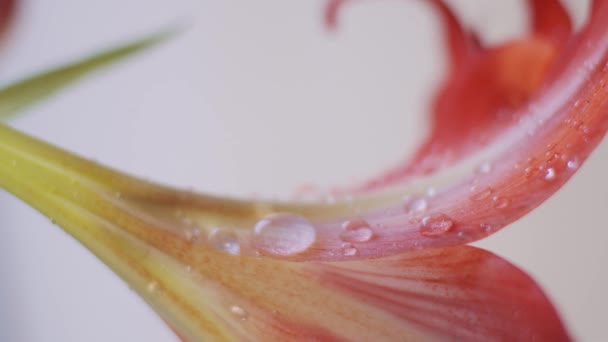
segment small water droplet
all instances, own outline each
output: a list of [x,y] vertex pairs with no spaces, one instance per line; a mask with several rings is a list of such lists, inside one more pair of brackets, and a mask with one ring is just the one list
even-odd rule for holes
[[575,157],[573,158],[567,162],[567,168],[571,170],[575,170],[579,168],[580,164],[579,159]]
[[147,290],[149,293],[153,293],[157,291],[159,283],[155,281],[150,281],[147,286]]
[[478,168],[478,173],[485,174],[489,174],[492,170],[492,165],[491,163],[486,161],[487,162],[483,162]]
[[414,212],[414,213],[418,212],[418,213],[426,211],[428,208],[428,201],[423,197],[419,197],[415,198],[411,198],[413,199],[408,198],[406,203],[405,210],[405,211],[409,213]]
[[479,225],[482,230],[487,233],[491,232],[493,229],[492,225],[484,223],[483,223]]
[[354,256],[358,254],[358,249],[355,247],[354,247],[352,243],[344,243],[342,246],[342,252],[344,256]]
[[192,271],[192,266],[188,265],[185,267],[186,272],[191,273]]
[[311,247],[316,241],[316,231],[310,222],[303,217],[298,215],[287,213],[272,214],[259,221],[254,228],[254,233],[253,244],[260,250],[270,254],[286,256],[297,254],[305,251]]
[[214,248],[221,251],[234,255],[238,255],[240,252],[240,245],[237,237],[234,232],[220,230],[219,228],[213,228],[209,233],[208,238],[209,244]]
[[450,231],[454,225],[453,220],[444,214],[439,213],[435,214],[429,215],[422,219],[421,224],[420,231],[423,236],[437,236],[442,235]]
[[247,313],[243,308],[239,306],[234,305],[230,307],[230,311],[232,315],[241,320],[245,320],[248,318],[248,314]]
[[574,106],[576,108],[578,108],[581,104],[581,100],[579,99],[575,101]]
[[426,194],[428,197],[432,197],[436,195],[437,193],[437,192],[436,188],[432,187],[430,187],[426,190]]
[[546,180],[550,181],[555,179],[556,177],[556,172],[554,168],[548,168],[545,173],[545,180]]
[[195,227],[195,228],[190,229],[186,229],[184,232],[185,237],[188,241],[192,242],[196,242],[200,240],[200,235],[201,233],[199,229]]
[[479,201],[483,200],[487,198],[492,194],[493,190],[489,187],[482,188],[480,189],[476,186],[471,186],[471,191],[475,193],[470,196],[470,199],[474,201]]
[[342,224],[343,231],[340,235],[340,240],[347,242],[366,242],[373,238],[374,233],[367,222],[363,220],[354,220],[352,221],[347,221]]
[[494,204],[494,208],[499,209],[503,209],[507,208],[510,204],[510,200],[507,198],[505,198],[496,196],[494,197],[493,198]]

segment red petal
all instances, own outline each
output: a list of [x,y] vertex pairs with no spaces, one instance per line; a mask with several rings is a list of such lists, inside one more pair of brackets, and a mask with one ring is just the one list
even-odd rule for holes
[[336,288],[342,293],[348,293],[356,299],[393,315],[404,321],[403,326],[410,326],[422,336],[442,340],[487,341],[491,340],[514,341],[563,341],[569,338],[552,305],[531,278],[504,260],[486,251],[467,246],[413,253],[387,259],[337,263],[323,269],[322,276],[327,286]]
[[14,16],[16,5],[16,0],[0,0],[0,35],[2,35],[6,30],[11,21]]
[[569,15],[559,0],[528,0],[528,5],[532,13],[532,28],[534,33],[549,39],[551,39],[556,43],[563,43],[569,38],[572,33],[572,23]]
[[[318,229],[319,238],[314,249],[298,256],[294,259],[320,259],[324,260],[373,257],[395,254],[418,248],[456,245],[483,238],[519,218],[543,202],[567,181],[602,139],[608,127],[608,65],[608,1],[597,1],[589,22],[572,42],[561,53],[560,70],[555,71],[551,82],[538,91],[523,95],[532,96],[524,101],[516,97],[512,112],[513,122],[505,128],[490,119],[484,128],[476,124],[483,115],[482,107],[489,111],[495,100],[490,94],[484,93],[481,81],[477,83],[479,93],[468,93],[462,90],[462,99],[469,99],[465,103],[478,111],[469,120],[474,129],[467,131],[467,125],[460,125],[462,132],[450,134],[448,124],[437,123],[436,129],[440,127],[446,129],[431,143],[448,142],[434,150],[429,147],[423,147],[428,154],[420,155],[415,163],[366,185],[362,190],[369,190],[395,183],[411,175],[403,172],[426,172],[439,166],[443,155],[439,152],[461,142],[457,155],[464,155],[478,148],[479,141],[471,140],[481,128],[492,135],[504,134],[494,147],[502,152],[495,152],[490,174],[478,174],[444,189],[434,196],[424,196],[424,210],[408,210],[408,204],[400,203],[358,214],[374,232],[373,238],[357,245],[358,256],[341,254],[341,222],[337,220],[313,222]],[[541,54],[532,52],[545,49],[540,41],[526,40],[511,44],[497,55],[514,54],[515,60],[508,58],[503,63],[524,66],[535,61],[543,65],[556,54],[547,46],[547,57],[539,59]],[[486,72],[495,76],[494,64],[488,64]],[[502,69],[508,77],[513,66]],[[462,131],[472,134],[463,137]],[[528,84],[515,82],[516,86]],[[343,221],[352,218],[345,215]]]
[[[532,13],[533,36],[489,49],[482,49],[475,34],[463,27],[449,7],[442,0],[431,0],[443,21],[452,68],[445,82],[438,92],[433,105],[431,134],[412,158],[365,184],[355,191],[367,191],[404,181],[413,176],[433,173],[441,168],[455,163],[493,141],[519,118],[520,110],[548,79],[549,72],[556,61],[565,42],[571,37],[572,27],[569,15],[558,0],[529,0],[528,4]],[[325,20],[328,27],[335,28],[338,10],[350,0],[331,0],[327,3]]]

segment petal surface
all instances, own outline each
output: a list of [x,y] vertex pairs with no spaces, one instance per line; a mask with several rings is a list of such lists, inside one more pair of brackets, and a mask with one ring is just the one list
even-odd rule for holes
[[155,219],[153,214],[132,206],[127,200],[73,173],[18,152],[20,146],[9,146],[4,138],[0,148],[0,161],[11,157],[14,163],[0,163],[0,185],[21,198],[50,218],[93,252],[137,291],[183,339],[191,341],[274,340],[365,341],[424,340],[570,340],[553,307],[535,283],[517,268],[491,253],[469,246],[424,250],[381,259],[358,261],[304,263],[245,256],[225,248],[230,239],[217,246],[212,238],[185,236],[179,226]]
[[[238,243],[240,254],[298,261],[313,260],[321,261],[348,260],[387,256],[425,248],[454,246],[483,238],[517,219],[539,205],[562,186],[580,166],[606,133],[608,117],[608,107],[606,90],[608,45],[608,1],[596,1],[589,22],[563,53],[564,64],[552,81],[530,99],[528,104],[516,114],[519,118],[484,155],[459,169],[449,169],[451,179],[418,179],[407,188],[338,199],[334,204],[320,203],[308,204],[238,200],[177,190],[137,179],[66,153],[5,127],[0,128],[1,143],[15,155],[6,159],[8,163],[36,162],[57,173],[58,183],[62,174],[71,175],[75,181],[90,185],[104,197],[115,196],[162,226],[168,226],[188,238],[213,237],[220,231],[220,242],[206,241],[209,245]],[[344,252],[344,243],[354,245],[358,253]],[[430,183],[432,191],[422,192]],[[21,146],[14,152],[11,146]]]

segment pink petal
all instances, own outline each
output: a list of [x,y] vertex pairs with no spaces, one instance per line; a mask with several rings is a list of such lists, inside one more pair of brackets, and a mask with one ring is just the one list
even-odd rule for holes
[[386,259],[339,263],[324,267],[321,273],[325,285],[350,294],[355,298],[402,320],[404,326],[411,326],[423,336],[441,340],[487,341],[492,340],[515,341],[559,341],[570,340],[553,307],[532,279],[504,260],[486,251],[467,246],[453,248],[423,251]]

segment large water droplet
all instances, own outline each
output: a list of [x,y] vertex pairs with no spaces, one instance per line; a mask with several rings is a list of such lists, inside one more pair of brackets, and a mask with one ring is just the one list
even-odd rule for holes
[[242,307],[235,305],[234,305],[230,307],[230,311],[232,315],[241,320],[246,320],[248,317],[248,315],[246,311]]
[[363,220],[354,220],[352,221],[347,221],[342,224],[343,231],[340,235],[341,240],[348,242],[367,242],[372,238],[374,234],[372,230],[367,222]]
[[214,248],[221,251],[225,252],[229,254],[238,255],[240,252],[240,245],[237,237],[235,233],[227,231],[220,230],[219,228],[213,228],[209,233],[208,238],[209,244]]
[[261,220],[255,225],[253,243],[260,251],[275,255],[288,256],[303,252],[310,248],[316,241],[316,231],[310,222],[303,217],[298,215],[286,213],[276,213],[268,216]]
[[356,247],[351,243],[344,243],[342,246],[342,254],[345,256],[354,256],[358,254],[358,251]]
[[446,215],[441,213],[429,215],[422,219],[421,224],[420,231],[422,235],[427,236],[437,236],[442,235],[450,231],[454,225],[453,220]]

